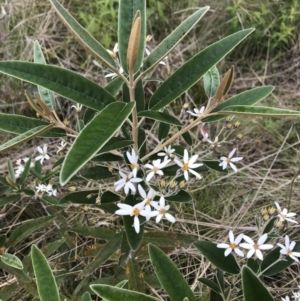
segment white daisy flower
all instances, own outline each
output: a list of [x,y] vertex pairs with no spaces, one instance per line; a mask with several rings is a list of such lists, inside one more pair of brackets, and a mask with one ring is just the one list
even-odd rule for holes
[[191,114],[193,116],[200,117],[202,114],[203,116],[203,114],[205,110],[205,106],[203,106],[199,109],[195,108],[194,109],[193,108],[194,112],[188,111],[187,112]]
[[117,205],[120,209],[115,212],[115,214],[120,215],[127,215],[134,216],[134,223],[133,225],[136,232],[137,233],[141,232],[140,231],[140,224],[139,217],[137,216],[141,215],[146,217],[146,220],[149,220],[151,216],[151,212],[144,210],[144,206],[145,202],[141,202],[133,206],[121,203],[117,204]]
[[151,211],[151,206],[155,207],[153,205],[159,203],[153,200],[156,194],[156,193],[151,187],[147,194],[146,193],[142,186],[139,183],[138,187],[139,193],[142,198],[145,205],[145,210],[150,211]]
[[281,297],[282,301],[290,301],[290,300],[289,296],[285,296],[287,297],[282,298],[284,297]]
[[169,147],[164,147],[164,152],[160,152],[156,155],[160,156],[164,156],[164,160],[166,160],[170,158],[171,159],[175,158],[175,155],[173,154],[175,151],[175,149],[172,149],[171,145],[167,146]]
[[57,189],[53,189],[53,186],[51,184],[47,184],[49,185],[45,186],[45,190],[49,196],[57,196]]
[[162,159],[152,160],[152,165],[150,164],[145,164],[145,167],[151,169],[150,173],[148,174],[146,178],[146,182],[149,182],[155,174],[156,175],[163,175],[163,171],[160,169],[162,169],[172,160],[164,160],[162,163],[161,160]]
[[139,168],[138,160],[138,156],[135,151],[133,148],[131,154],[127,150],[127,153],[126,151],[127,157],[130,163],[130,167],[133,173],[134,178],[135,177],[137,176],[137,172]]
[[249,236],[244,235],[243,238],[247,243],[241,243],[240,246],[241,247],[249,250],[247,254],[247,258],[248,258],[252,257],[254,253],[255,253],[257,257],[261,260],[263,260],[263,255],[261,251],[262,250],[268,250],[274,247],[273,246],[272,244],[264,244],[268,237],[267,233],[264,233],[258,240],[256,244]]
[[202,179],[202,176],[192,169],[197,168],[203,165],[204,164],[200,163],[194,164],[197,159],[198,159],[198,155],[196,155],[192,156],[189,160],[189,155],[187,150],[185,149],[184,151],[183,162],[177,159],[174,159],[175,163],[179,166],[181,167],[181,169],[184,173],[185,180],[188,181],[189,179],[188,171],[194,175],[199,179]]
[[50,159],[49,155],[47,153],[47,144],[44,144],[43,148],[42,149],[39,145],[37,148],[37,151],[41,154],[34,159],[37,161],[41,160],[40,161],[40,163],[43,164],[43,161],[46,160]]
[[153,207],[158,211],[151,211],[156,214],[156,223],[159,223],[162,218],[164,217],[169,221],[172,223],[175,223],[176,220],[175,217],[168,213],[167,214],[168,209],[169,211],[170,205],[165,205],[165,200],[164,196],[161,196],[159,202],[155,204],[153,204]]
[[62,140],[60,143],[60,145],[56,147],[58,148],[57,153],[58,154],[63,151],[64,151],[68,143]]
[[236,167],[232,162],[237,162],[243,159],[243,157],[238,157],[232,158],[236,150],[237,149],[235,147],[230,153],[228,157],[221,157],[220,160],[222,161],[219,165],[220,167],[221,165],[223,170],[226,169],[228,164],[229,164],[234,171],[237,172],[237,168]]
[[296,216],[296,213],[290,212],[288,212],[287,208],[284,208],[282,211],[280,205],[276,202],[274,202],[277,208],[278,212],[278,216],[280,219],[280,221],[288,221],[294,223],[299,223],[290,217],[292,217]]
[[244,254],[238,247],[243,237],[243,234],[239,234],[236,239],[234,239],[234,235],[232,231],[230,229],[229,234],[229,238],[230,244],[228,244],[222,243],[217,245],[218,248],[226,248],[226,249],[224,253],[225,257],[228,256],[233,250],[238,256],[243,257],[244,257]]
[[287,234],[285,237],[285,246],[279,243],[276,244],[281,248],[280,252],[282,255],[286,255],[290,257],[294,260],[298,262],[299,262],[299,259],[296,257],[300,257],[300,252],[294,252],[292,251],[294,248],[296,244],[296,242],[294,241],[291,242]]
[[42,192],[46,192],[47,190],[46,185],[42,184],[39,184],[39,185],[34,188],[36,188],[36,192],[38,193]]
[[138,183],[142,181],[142,179],[140,178],[133,177],[133,173],[132,172],[127,175],[121,171],[119,171],[119,173],[122,178],[114,183],[115,189],[115,191],[118,191],[124,187],[125,194],[128,194],[130,189],[134,194],[136,192],[136,188],[134,184],[134,183]]
[[119,48],[118,47],[118,43],[115,43],[114,47],[112,51],[108,49],[107,50],[108,53],[114,58],[116,58]]

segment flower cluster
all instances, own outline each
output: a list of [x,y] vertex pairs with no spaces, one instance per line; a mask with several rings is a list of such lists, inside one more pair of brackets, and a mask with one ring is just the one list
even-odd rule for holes
[[[228,256],[233,250],[239,257],[244,257],[244,252],[239,248],[243,248],[248,250],[246,257],[249,258],[255,254],[258,259],[263,260],[263,255],[262,250],[268,250],[274,247],[272,244],[265,244],[269,234],[266,233],[259,237],[256,243],[248,236],[243,234],[239,234],[235,239],[232,231],[229,231],[229,238],[230,244],[222,243],[218,244],[217,247],[226,249],[223,255]],[[285,245],[278,243],[277,245],[281,248],[280,253],[285,256],[288,256],[294,260],[298,262],[299,261],[297,257],[300,257],[300,252],[293,252],[293,248],[295,247],[296,243],[295,241],[290,242],[289,238],[286,234],[285,239]],[[242,239],[246,242],[241,243]]]
[[[15,170],[15,177],[18,178],[20,177],[24,170],[24,164],[30,159],[27,157],[23,157],[25,158],[18,159],[16,162],[17,168]],[[31,161],[30,167],[33,167],[34,165],[33,161],[32,163]]]
[[36,188],[36,193],[39,194],[47,193],[50,196],[57,196],[57,190],[56,188],[55,190],[51,184],[46,185],[44,184],[40,184],[34,188]]
[[44,144],[43,148],[42,149],[39,145],[37,148],[37,151],[41,154],[39,155],[35,158],[36,161],[40,161],[40,162],[42,165],[44,160],[49,160],[50,158],[50,157],[47,153],[47,144]]
[[136,233],[140,233],[140,221],[139,216],[144,216],[146,219],[146,221],[149,221],[151,217],[156,217],[156,223],[159,223],[163,217],[164,217],[173,224],[176,220],[172,215],[167,212],[171,206],[166,205],[164,196],[160,196],[159,201],[154,201],[155,194],[156,194],[154,190],[150,188],[147,194],[142,186],[138,184],[138,190],[140,195],[143,199],[142,201],[133,206],[126,204],[122,203],[116,204],[120,209],[115,212],[118,215],[129,215],[134,217],[133,225]]

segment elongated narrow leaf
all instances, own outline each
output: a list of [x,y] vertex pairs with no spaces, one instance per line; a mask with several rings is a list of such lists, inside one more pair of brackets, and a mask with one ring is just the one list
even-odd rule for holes
[[227,107],[222,111],[222,114],[231,115],[254,116],[265,116],[274,117],[293,116],[298,116],[300,115],[300,111],[297,111],[285,109],[276,108],[268,107],[262,107],[242,106],[230,106],[232,107]]
[[108,228],[92,227],[88,226],[77,226],[72,228],[68,231],[71,231],[83,236],[97,238],[105,240],[110,240],[115,237],[116,234],[115,231]]
[[[38,86],[38,89],[41,100],[45,103],[50,110],[51,111],[55,111],[56,103],[55,104],[54,94],[50,91],[41,86]],[[46,64],[46,62],[40,45],[37,40],[34,43],[34,62],[37,63],[42,64]]]
[[143,293],[145,292],[145,286],[143,273],[140,266],[138,261],[134,258],[129,258],[127,262],[126,272],[128,279],[128,289],[132,290],[133,291],[137,291]]
[[16,195],[12,195],[4,198],[1,198],[0,203],[0,207],[4,206],[4,205],[18,201],[21,197],[21,195],[19,194],[14,194]]
[[50,2],[53,6],[61,19],[66,26],[77,40],[85,49],[98,58],[101,62],[112,70],[116,70],[115,62],[107,51],[95,38],[90,35],[88,31],[83,28],[70,14],[57,0],[50,0]]
[[118,77],[114,79],[108,83],[105,87],[105,88],[111,95],[116,96],[119,91],[121,88],[123,84],[123,79],[119,77]]
[[2,151],[10,149],[12,147],[16,146],[25,142],[32,139],[42,133],[47,131],[52,128],[55,125],[51,124],[47,126],[39,126],[28,131],[8,141],[0,146],[0,151]]
[[[9,177],[14,183],[10,183],[14,186],[15,181],[16,183],[16,178],[14,168],[11,160],[10,159],[9,157],[7,160],[7,167],[9,175]],[[9,180],[8,177],[7,180]]]
[[177,194],[169,196],[167,196],[164,198],[168,201],[175,202],[182,202],[184,203],[193,201],[192,200],[192,196],[187,192],[183,190],[180,190]]
[[90,285],[91,290],[106,301],[156,301],[158,300],[148,295],[143,294],[141,293],[112,286],[100,284],[92,284],[94,285]]
[[203,75],[217,63],[251,33],[255,29],[246,29],[231,35],[209,46],[199,53],[197,54],[178,69],[155,91],[150,100],[150,110],[159,110],[167,105],[177,98],[200,79]]
[[39,295],[41,301],[60,301],[58,290],[55,280],[54,276],[48,263],[46,258],[40,250],[34,245],[32,245],[31,250],[31,255],[33,266],[35,276]]
[[274,301],[274,300],[269,292],[269,291],[260,280],[252,271],[249,267],[245,266],[242,269],[242,280],[243,290],[244,300],[247,301],[255,301],[259,300],[270,301]]
[[116,102],[109,105],[104,109],[90,122],[86,126],[81,132],[74,142],[63,163],[60,175],[60,181],[61,185],[66,184],[75,173],[94,156],[115,133],[119,129],[131,112],[135,104],[134,102],[127,104]]
[[0,248],[4,246],[6,240],[6,236],[7,235],[3,234],[1,235],[0,236]]
[[[161,122],[160,121],[158,133],[158,137],[160,141],[166,138],[169,133],[170,129],[170,124],[165,123]],[[164,114],[169,114],[169,111],[165,108],[163,111]]]
[[19,180],[19,184],[22,185],[26,179],[27,175],[28,175],[32,159],[32,157],[30,157],[26,163],[24,167],[24,169],[21,175]]
[[193,14],[184,21],[168,36],[155,48],[145,60],[143,65],[144,69],[147,69],[153,67],[157,64],[175,48],[182,39],[188,35],[188,34],[200,20],[209,9],[209,5],[200,9]]
[[[273,91],[274,87],[275,86],[265,86],[263,87],[258,87],[238,94],[226,100],[221,103],[214,109],[210,112],[213,113],[218,112],[222,110],[227,107],[231,106],[240,105],[251,106],[255,104],[267,96]],[[218,115],[216,116],[211,116],[203,119],[203,122],[210,122],[219,120],[223,119],[227,117],[227,115]]]
[[[46,126],[50,124],[50,123],[38,119],[26,117],[24,116],[12,114],[0,113],[0,129],[4,131],[17,134],[21,134],[39,126]],[[65,131],[61,129],[59,129],[53,128],[55,129],[51,129],[45,133],[40,134],[39,136],[42,137],[62,137],[66,135]]]
[[226,173],[227,175],[228,171],[227,169],[224,170],[219,164],[221,163],[218,161],[202,161],[204,165],[205,165],[209,168],[217,171],[222,173]]
[[164,113],[160,112],[147,110],[148,111],[142,111],[138,113],[139,118],[140,117],[144,117],[158,121],[163,122],[168,124],[181,126],[182,125],[178,119],[174,117],[169,114]]
[[206,94],[208,98],[214,97],[218,88],[220,84],[219,72],[216,66],[213,66],[212,68],[205,73],[203,77],[204,85],[204,89]]
[[[133,143],[133,141],[127,139],[122,137],[111,137],[113,138],[109,139],[101,149],[98,154],[106,153],[107,152],[132,145]],[[96,158],[96,157],[97,156],[93,157]]]
[[183,277],[181,273],[174,264],[163,251],[162,251],[157,247],[149,243],[149,254],[157,276],[162,286],[169,296],[172,301],[183,301],[185,297],[190,301],[196,301],[195,297],[189,286]]
[[100,251],[91,263],[90,263],[78,274],[77,279],[81,279],[88,276],[93,273],[96,268],[97,268],[103,263],[114,253],[119,249],[121,244],[123,234],[124,233],[120,232],[106,244],[104,248]]
[[149,231],[145,233],[144,232],[143,241],[143,242],[148,243],[146,244],[151,243],[158,246],[162,247],[166,247],[177,248],[187,247],[194,241],[194,237],[189,234],[181,233],[168,232],[156,231]]
[[115,101],[114,97],[106,91],[106,90],[95,83],[89,80],[85,77],[74,72],[60,67],[19,61],[4,61],[0,63],[0,72],[34,84],[42,86],[56,93],[88,107],[98,110],[102,110],[107,105]]
[[96,166],[89,168],[80,170],[79,174],[83,177],[87,179],[98,180],[110,178],[114,176],[110,171],[109,168],[101,166]]
[[23,270],[23,265],[20,259],[16,256],[8,253],[4,253],[1,257],[2,262],[3,262],[8,265],[17,269]]
[[136,15],[137,11],[140,11],[141,24],[140,39],[138,57],[135,66],[135,73],[141,66],[144,55],[146,35],[146,1],[144,0],[135,1],[131,0],[122,0],[119,4],[118,30],[119,55],[122,68],[127,74],[127,53],[130,35],[133,22]]
[[54,216],[45,216],[47,217],[42,217],[31,220],[25,222],[21,225],[16,228],[11,234],[8,240],[7,241],[7,246],[13,246],[17,244],[21,241],[26,237],[27,237],[32,233],[38,229],[44,227],[54,221],[57,218]]
[[234,256],[231,254],[225,257],[224,253],[224,249],[217,248],[217,245],[208,241],[198,241],[193,243],[194,246],[213,264],[218,268],[223,271],[232,274],[239,274],[240,270],[240,269]]
[[221,293],[220,287],[214,282],[208,279],[204,278],[198,278],[198,281],[204,284],[213,290],[217,293]]

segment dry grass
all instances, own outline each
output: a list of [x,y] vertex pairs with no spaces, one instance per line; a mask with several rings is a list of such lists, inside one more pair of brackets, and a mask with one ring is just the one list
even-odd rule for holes
[[[240,129],[244,136],[238,146],[239,152],[244,158],[237,174],[230,174],[223,176],[207,175],[202,182],[194,186],[195,201],[188,205],[175,205],[174,209],[177,213],[177,221],[172,230],[194,236],[195,240],[202,239],[218,242],[225,241],[229,229],[234,229],[238,232],[253,230],[255,217],[262,206],[272,206],[275,200],[284,207],[289,206],[293,212],[300,212],[300,206],[298,200],[300,196],[300,186],[297,177],[292,187],[293,180],[299,170],[299,124],[297,119],[286,118],[279,121],[257,118],[253,120],[243,120]],[[48,4],[37,0],[7,1],[6,9],[9,14],[0,21],[1,42],[0,53],[4,60],[17,59],[32,60],[33,41],[38,40],[43,48],[47,61],[76,71],[104,86],[103,73],[92,63],[92,59],[81,47],[77,45]],[[8,237],[14,229],[25,221],[50,214],[56,214],[64,218],[66,222],[53,223],[35,232],[9,251],[23,259],[29,254],[30,245],[34,243],[42,247],[59,239],[62,232],[77,225],[87,226],[97,224],[109,228],[118,229],[118,219],[92,206],[71,206],[65,209],[50,206],[42,201],[28,198],[24,198],[17,202],[0,208],[0,234],[5,233]],[[271,84],[276,86],[276,90],[262,103],[274,106],[292,109],[299,109],[300,40],[294,47],[275,60],[266,55],[264,64],[261,69],[253,68],[257,60],[256,56],[235,60],[235,53],[219,65],[223,74],[233,63],[236,68],[236,78],[230,93],[234,94],[256,86]],[[54,272],[62,274],[62,292],[68,296],[75,290],[78,282],[73,281],[77,274],[92,258],[84,255],[88,246],[94,245],[97,240],[69,233],[71,239],[67,244],[63,244],[49,256],[48,260]],[[159,75],[164,78],[179,67],[189,55],[198,51],[208,44],[224,36],[220,19],[221,6],[212,4],[213,9],[205,18],[201,26],[169,55],[167,68],[159,68]],[[202,301],[207,300],[206,292],[196,280],[200,277],[211,277],[214,270],[201,254],[192,247],[175,249],[172,253],[172,259],[186,277],[189,283]],[[32,114],[24,98],[23,89],[28,85],[1,75],[0,80],[1,112]],[[273,296],[288,294],[290,287],[297,288],[299,271],[299,265],[294,264],[282,274],[266,279]],[[11,297],[3,300],[32,300],[27,291],[17,285],[16,278],[3,270],[0,274],[0,288],[11,287],[13,292]],[[116,271],[122,273],[116,268],[115,261],[109,261],[104,264],[90,277],[90,281],[96,281],[102,277],[113,276]],[[181,96],[181,104],[194,101],[198,105],[202,96],[200,85]],[[17,150],[9,157],[14,160],[32,153],[33,146],[40,142],[36,140]],[[180,24],[185,11],[181,10],[170,13],[170,25]],[[293,240],[300,240],[299,225],[294,225],[284,229],[284,233],[288,232]],[[78,1],[64,1],[64,6],[72,8],[72,13],[79,6]],[[152,284],[152,293],[166,298],[163,292]],[[150,262],[143,262],[143,270],[153,273]],[[0,161],[0,173],[5,173],[5,159],[3,155]],[[69,101],[65,101],[61,106],[63,111],[68,114]],[[47,140],[54,155],[56,140]],[[152,47],[163,38],[165,33],[154,38]],[[210,127],[210,132],[217,132],[219,127]],[[154,224],[150,224],[149,229],[160,229]],[[233,279],[225,278],[228,285]],[[9,139],[6,134],[1,139]]]

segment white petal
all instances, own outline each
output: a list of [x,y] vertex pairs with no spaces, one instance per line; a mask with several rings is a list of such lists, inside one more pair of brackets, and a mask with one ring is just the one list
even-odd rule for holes
[[248,258],[252,257],[255,252],[255,249],[250,249],[247,254],[247,258]]
[[194,169],[199,167],[204,165],[202,163],[192,164],[189,163],[189,168],[190,168]]
[[174,162],[180,167],[184,166],[183,165],[183,164],[180,160],[176,159],[174,159]]
[[244,233],[243,235],[242,233],[238,235],[235,240],[235,244],[238,245],[241,241],[244,235]]
[[236,150],[236,148],[234,148],[230,153],[228,157],[228,158],[232,158],[232,157],[234,154]]
[[184,172],[184,177],[187,182],[189,179],[188,171],[186,169]]
[[189,162],[189,166],[190,166],[195,163],[195,162],[198,158],[198,155],[195,155],[190,158],[188,164]]
[[202,176],[198,173],[195,171],[191,169],[189,169],[189,172],[195,175],[198,179],[202,179]]
[[139,183],[138,188],[138,190],[140,194],[142,197],[142,198],[146,198],[147,196],[145,191],[141,185]]
[[259,249],[264,250],[272,249],[274,246],[271,244],[262,244],[264,245],[260,245],[259,248]]
[[246,249],[253,249],[253,245],[251,244],[245,243],[241,243],[239,246]]
[[159,202],[160,207],[163,208],[165,207],[165,200],[164,196],[161,196]]
[[216,246],[219,248],[228,248],[229,246],[229,244],[221,243]]
[[145,164],[144,167],[146,168],[153,169],[153,165],[149,164]]
[[285,244],[286,248],[289,248],[290,242],[289,236],[287,234],[285,237]]
[[277,202],[274,202],[278,210],[281,211],[281,208]]
[[165,215],[166,219],[172,223],[175,223],[176,221],[175,217],[174,217],[170,214],[169,213],[165,213]]
[[184,155],[183,159],[184,163],[188,163],[189,157],[188,151],[185,149],[184,150]]
[[131,213],[126,210],[122,209],[120,209],[116,211],[115,214],[120,215],[130,215]]
[[[125,188],[128,187],[131,191],[135,193],[136,192],[136,188],[135,187],[131,182],[127,182],[125,186]],[[128,193],[127,191],[126,195]]]
[[267,240],[268,236],[266,232],[265,234],[264,234],[258,239],[257,244],[260,245],[261,245]]
[[257,257],[259,258],[257,259],[263,260],[263,256],[262,252],[258,249],[256,249],[256,253],[255,251]]
[[134,178],[130,179],[130,182],[134,183],[138,183],[142,181],[144,181],[140,178]]
[[296,242],[294,241],[292,241],[289,246],[289,249],[292,250],[293,250],[296,244]]
[[234,251],[238,256],[243,257],[244,257],[244,254],[240,249],[236,248],[235,247]]
[[136,233],[139,233],[140,231],[140,224],[139,219],[136,215],[134,218],[134,226]]
[[234,171],[237,172],[237,168],[233,163],[229,162],[229,164]]
[[230,248],[226,249],[224,253],[225,257],[229,255],[232,251],[232,250],[233,249]]
[[154,172],[153,171],[149,173],[146,178],[146,182],[149,182],[152,178],[154,176]]
[[118,191],[124,187],[125,183],[123,183],[119,184],[119,185],[115,187],[115,191],[117,192]]
[[276,244],[281,248],[285,250],[287,248],[285,246],[279,243]]
[[229,232],[229,239],[230,243],[234,243],[234,237],[233,232],[231,229]]
[[254,245],[254,241],[248,236],[244,235],[243,238],[247,243],[252,245],[253,246]]
[[[295,257],[293,253],[288,256],[290,257],[296,261],[299,262],[299,260]],[[299,256],[300,256],[300,255],[299,254]]]
[[156,223],[159,223],[161,220],[163,216],[162,214],[158,214],[156,218]]
[[244,158],[242,157],[234,157],[236,158],[231,158],[231,162],[237,162],[242,160]]

